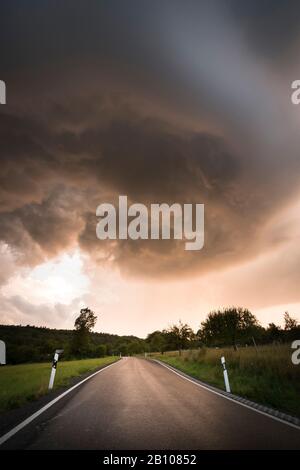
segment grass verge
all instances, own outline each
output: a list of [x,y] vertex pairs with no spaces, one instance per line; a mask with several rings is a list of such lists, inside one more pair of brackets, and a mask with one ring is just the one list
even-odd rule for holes
[[[36,363],[32,364],[25,364],[0,367],[0,412],[10,409],[18,407],[29,401],[36,399],[48,392],[48,386],[51,368],[51,363]],[[71,379],[114,362],[119,358],[110,356],[110,357],[87,359],[68,361],[59,361],[57,369],[54,388],[56,388],[69,385]]]
[[224,384],[223,373],[220,361],[221,356],[225,355],[232,393],[296,416],[300,419],[300,366],[293,365],[291,361],[291,350],[288,344],[278,346],[260,346],[257,350],[253,347],[241,348],[237,351],[229,348],[219,349],[203,349],[195,351],[182,351],[181,355],[176,352],[165,353],[161,355],[155,355],[156,358],[194,377],[224,390]]

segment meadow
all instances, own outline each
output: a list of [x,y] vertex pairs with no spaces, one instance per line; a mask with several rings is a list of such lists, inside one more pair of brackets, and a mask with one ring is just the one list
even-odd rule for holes
[[[10,409],[18,407],[29,401],[36,399],[48,392],[48,387],[51,368],[51,363],[38,363],[15,365],[9,365],[0,367],[0,412]],[[59,361],[55,379],[54,389],[69,385],[71,379],[101,367],[115,362],[118,358],[115,356],[108,357],[67,361]]]
[[224,390],[223,370],[220,363],[221,356],[225,355],[230,384],[232,393],[269,406],[290,414],[300,417],[300,365],[294,365],[291,360],[292,351],[289,345],[269,345],[254,347],[243,347],[235,351],[231,348],[202,348],[197,350],[183,351],[167,352],[163,354],[154,354],[150,355],[194,377]]

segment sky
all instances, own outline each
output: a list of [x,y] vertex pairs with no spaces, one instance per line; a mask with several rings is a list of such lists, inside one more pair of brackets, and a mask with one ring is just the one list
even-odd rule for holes
[[[210,1],[145,0],[75,1],[16,1],[0,3],[0,79],[6,82],[8,104],[0,105],[0,323],[72,328],[81,307],[89,306],[98,316],[96,331],[145,336],[150,332],[182,320],[197,330],[209,311],[233,305],[249,308],[264,326],[271,322],[281,325],[285,310],[300,321],[300,219],[300,171],[299,146],[300,108],[291,103],[291,83],[299,78],[300,4],[296,1]],[[96,236],[96,207],[103,202],[117,203],[119,195],[127,195],[129,203],[203,203],[205,207],[205,244],[201,251],[185,251],[182,242],[171,240],[99,240]]]

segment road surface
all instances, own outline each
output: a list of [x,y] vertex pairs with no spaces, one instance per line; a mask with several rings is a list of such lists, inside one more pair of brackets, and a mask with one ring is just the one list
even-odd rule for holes
[[157,363],[135,358],[125,358],[80,386],[3,444],[2,448],[19,449],[109,449],[129,450],[148,449],[279,449],[300,448],[300,430],[291,427],[217,395],[190,382]]

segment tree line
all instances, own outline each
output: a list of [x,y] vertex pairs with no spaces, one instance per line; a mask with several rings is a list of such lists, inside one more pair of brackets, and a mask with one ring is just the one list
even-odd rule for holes
[[247,346],[261,344],[289,342],[300,338],[300,326],[296,320],[286,311],[284,315],[284,327],[282,328],[271,322],[266,329],[260,325],[256,317],[247,309],[239,307],[231,307],[218,310],[209,313],[205,321],[202,322],[198,331],[194,332],[188,324],[180,322],[179,323],[161,331],[155,331],[147,336],[146,341],[151,352],[159,351],[162,353],[166,351],[175,350],[191,349],[202,347],[219,347],[232,346],[235,350],[240,346]]
[[161,331],[157,330],[151,333],[144,339],[133,336],[123,336],[93,332],[97,319],[95,314],[90,308],[83,308],[75,321],[74,330],[60,330],[30,326],[20,326],[0,325],[0,338],[6,342],[8,363],[13,364],[27,362],[50,361],[55,349],[64,348],[64,359],[100,357],[108,355],[129,355],[142,354],[146,352],[158,352],[163,353],[167,351],[190,349],[205,347],[216,347],[231,346],[236,349],[240,346],[273,343],[282,343],[300,339],[300,324],[285,311],[283,328],[271,323],[265,328],[260,325],[256,317],[247,309],[239,307],[231,307],[210,312],[196,332],[189,325],[180,321]]

